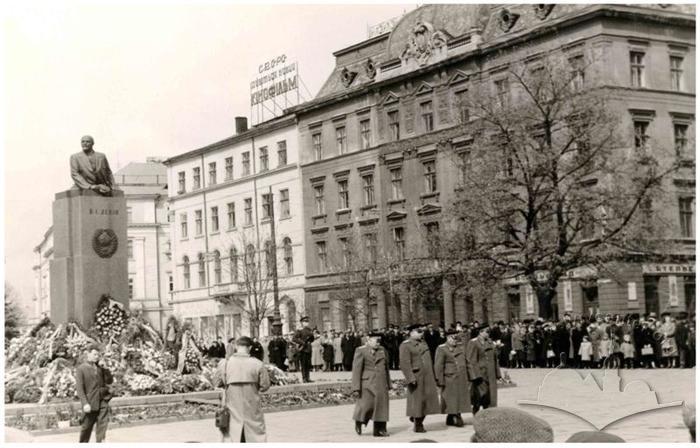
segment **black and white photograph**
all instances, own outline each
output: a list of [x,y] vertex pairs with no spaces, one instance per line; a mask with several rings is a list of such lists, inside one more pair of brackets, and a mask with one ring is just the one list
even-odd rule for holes
[[696,393],[696,7],[694,3],[555,3],[243,2],[232,0],[10,0],[0,5],[4,263],[4,443],[272,443],[634,443],[695,443]]

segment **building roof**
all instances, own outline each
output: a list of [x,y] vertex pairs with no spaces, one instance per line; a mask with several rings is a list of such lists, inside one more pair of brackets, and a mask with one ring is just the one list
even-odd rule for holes
[[[167,195],[167,186],[164,182],[163,184],[143,185],[120,184],[118,188],[123,191],[126,196],[147,195],[156,195],[158,194],[163,195]],[[163,180],[166,176],[162,176]]]

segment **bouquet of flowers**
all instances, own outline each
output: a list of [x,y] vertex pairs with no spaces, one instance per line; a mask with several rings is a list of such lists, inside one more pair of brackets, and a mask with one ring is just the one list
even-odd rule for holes
[[99,334],[104,339],[108,339],[112,337],[119,337],[125,329],[127,322],[127,315],[121,304],[112,300],[109,296],[103,296],[102,298],[95,317],[95,328]]
[[157,383],[155,379],[148,375],[141,374],[135,373],[137,374],[128,374],[123,377],[130,391],[139,394],[148,393],[156,390]]
[[50,398],[67,399],[71,399],[77,396],[76,389],[76,382],[71,368],[63,368],[60,372],[53,377],[49,387],[48,396]]
[[295,384],[299,382],[299,379],[295,376],[289,376],[283,371],[277,367],[273,365],[269,364],[264,364],[268,372],[270,379],[272,385],[282,385]]

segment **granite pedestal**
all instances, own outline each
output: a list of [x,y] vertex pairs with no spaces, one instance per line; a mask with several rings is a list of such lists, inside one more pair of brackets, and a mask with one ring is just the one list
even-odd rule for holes
[[114,300],[123,304],[128,310],[128,288],[127,219],[126,200],[122,191],[115,190],[112,197],[105,197],[91,191],[73,189],[56,194],[53,209],[54,256],[50,264],[51,286],[51,319],[55,324],[74,320],[86,328],[93,323],[95,311],[102,294],[110,294]]

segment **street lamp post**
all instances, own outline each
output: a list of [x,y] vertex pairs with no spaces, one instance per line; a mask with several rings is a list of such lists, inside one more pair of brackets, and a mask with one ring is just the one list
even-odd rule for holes
[[273,287],[273,319],[272,326],[274,335],[278,336],[282,334],[282,325],[279,304],[279,291],[278,282],[277,261],[276,238],[276,232],[273,195],[271,185],[269,188],[269,208],[271,228],[271,246],[269,255],[271,258],[270,266],[268,268],[272,267]]

